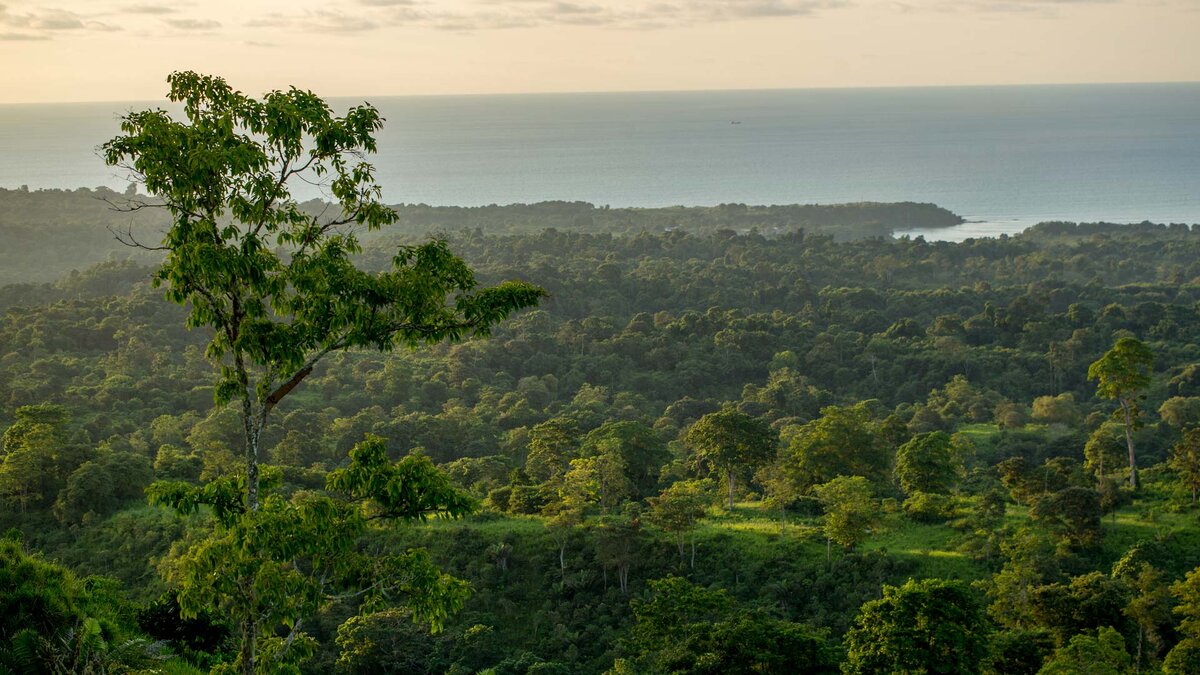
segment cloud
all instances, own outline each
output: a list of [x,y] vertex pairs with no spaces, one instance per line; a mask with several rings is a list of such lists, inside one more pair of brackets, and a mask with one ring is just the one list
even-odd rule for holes
[[285,28],[317,32],[342,33],[362,32],[397,26],[414,26],[461,32],[559,26],[600,26],[618,28],[648,29],[704,23],[805,16],[850,5],[850,0],[654,0],[627,3],[595,2],[588,0],[480,0],[453,8],[442,8],[420,0],[342,0],[355,5],[285,14],[276,12],[265,14],[244,23],[245,27],[267,29]]
[[36,8],[20,13],[9,11],[9,5],[0,4],[0,29],[11,29],[0,32],[0,40],[9,41],[38,41],[51,39],[57,34],[66,32],[89,31],[99,31],[108,32],[122,30],[118,27],[98,21],[88,16],[60,9]]
[[121,7],[119,11],[122,13],[133,14],[158,15],[171,14],[175,13],[179,10],[175,7],[164,5],[142,4],[134,4]]
[[655,2],[618,7],[567,0],[509,0],[502,12],[481,12],[472,17],[477,28],[505,28],[514,25],[597,25],[621,28],[652,28],[747,20],[805,16],[850,5],[849,0],[676,0],[672,2]]
[[174,28],[186,31],[211,31],[221,27],[220,21],[204,19],[180,18],[178,19],[164,19],[164,22]]
[[41,41],[48,40],[49,36],[25,33],[5,32],[0,32],[0,41]]
[[375,30],[381,26],[377,21],[360,15],[345,14],[340,12],[327,10],[318,10],[308,14],[304,23],[305,29],[321,32],[358,32]]
[[1018,13],[1039,13],[1049,16],[1056,16],[1059,9],[1089,5],[1115,4],[1123,0],[955,0],[940,4],[938,8],[945,11],[972,11]]
[[247,21],[244,25],[251,28],[259,28],[276,29],[285,28],[315,32],[338,33],[349,33],[371,31],[380,28],[382,24],[376,19],[358,14],[349,14],[333,10],[316,10],[294,15],[287,15],[280,13],[272,13]]

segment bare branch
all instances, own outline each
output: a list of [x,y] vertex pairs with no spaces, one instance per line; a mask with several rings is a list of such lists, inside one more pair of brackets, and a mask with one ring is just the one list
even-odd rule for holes
[[166,251],[171,249],[166,246],[150,246],[143,244],[136,239],[132,233],[132,227],[128,226],[124,233],[111,226],[107,226],[108,231],[113,234],[115,239],[123,245],[131,248],[135,248],[147,251]]

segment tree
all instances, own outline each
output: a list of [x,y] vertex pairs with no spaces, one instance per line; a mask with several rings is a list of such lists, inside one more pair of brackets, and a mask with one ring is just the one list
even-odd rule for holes
[[1164,642],[1164,630],[1170,630],[1171,620],[1171,605],[1170,586],[1166,582],[1165,574],[1146,562],[1142,562],[1130,582],[1132,592],[1131,597],[1125,609],[1125,614],[1138,625],[1137,649],[1134,658],[1135,668],[1140,669],[1142,665],[1147,665],[1156,658]]
[[1068,392],[1054,396],[1041,396],[1034,399],[1032,405],[1032,416],[1033,421],[1044,424],[1055,424],[1069,426],[1077,423],[1080,417],[1080,413],[1073,394]]
[[823,634],[803,625],[777,619],[761,611],[743,609],[723,590],[709,590],[675,576],[650,582],[650,592],[646,598],[631,602],[636,624],[627,643],[635,664],[626,663],[608,672],[689,673],[697,675],[753,675],[761,673],[837,673],[836,653]]
[[993,552],[996,550],[1005,533],[1002,529],[1007,509],[1007,502],[1002,491],[997,488],[988,491],[979,496],[964,524],[968,527],[963,546],[978,560],[981,556],[984,561],[990,565]]
[[1053,636],[1047,631],[1039,629],[1010,629],[993,633],[989,639],[991,653],[986,662],[983,672],[989,675],[1034,675],[1040,669],[1047,657],[1055,647]]
[[1089,437],[1084,447],[1085,466],[1094,473],[1099,482],[1108,474],[1120,468],[1123,456],[1128,451],[1124,445],[1122,436],[1122,424],[1110,420],[1103,423],[1095,429]]
[[1149,387],[1154,358],[1153,352],[1144,344],[1135,338],[1123,337],[1116,342],[1114,346],[1099,359],[1091,364],[1088,370],[1088,380],[1097,380],[1099,396],[1118,402],[1124,426],[1130,471],[1130,487],[1137,489],[1139,485],[1135,452],[1132,433],[1140,413],[1137,403],[1142,391]]
[[695,564],[695,546],[694,531],[698,520],[704,517],[707,507],[710,502],[707,486],[703,481],[677,481],[662,491],[660,496],[647,499],[650,506],[649,519],[654,524],[675,537],[681,565],[684,561],[685,541],[688,534],[692,534],[691,545],[691,567]]
[[574,421],[564,417],[556,417],[536,425],[530,432],[529,450],[525,465],[526,472],[534,481],[545,482],[557,480],[569,470],[570,461],[578,455],[578,428]]
[[1124,640],[1116,630],[1110,627],[1102,627],[1097,629],[1094,636],[1090,634],[1080,634],[1073,637],[1067,645],[1056,650],[1054,654],[1039,671],[1039,675],[1122,675],[1132,672],[1130,657],[1126,649]]
[[548,516],[545,522],[545,527],[558,548],[558,559],[560,566],[560,584],[564,589],[566,585],[566,565],[565,552],[571,538],[575,531],[583,521],[583,503],[570,496],[565,496],[558,501],[547,505],[543,510],[543,514]]
[[926,493],[943,494],[948,493],[955,483],[961,471],[961,464],[949,435],[943,432],[930,432],[917,435],[899,447],[897,451],[895,474],[903,490],[910,494],[921,492]]
[[582,450],[585,455],[613,455],[619,457],[625,468],[625,473],[633,489],[633,497],[639,499],[656,492],[662,467],[670,458],[666,445],[653,430],[640,422],[628,421],[609,421],[589,433],[584,440]]
[[148,665],[147,641],[134,637],[124,606],[115,585],[93,577],[81,579],[64,567],[27,552],[17,539],[6,536],[0,539],[0,673],[42,673],[129,672]]
[[623,595],[627,594],[629,589],[629,572],[636,555],[639,541],[641,522],[635,509],[631,509],[621,516],[603,518],[597,525],[596,554],[604,570],[605,583],[607,588],[607,571],[610,566],[616,569],[619,587]]
[[1026,628],[1032,622],[1031,597],[1034,587],[1057,574],[1058,569],[1054,546],[1044,537],[1029,529],[1019,529],[1000,546],[1006,560],[1001,570],[993,576],[988,585],[988,594],[991,601],[988,611],[996,622],[1009,627]]
[[[184,103],[184,122],[159,109],[128,113],[121,121],[122,134],[103,144],[107,164],[125,167],[156,201],[130,201],[125,209],[165,208],[172,222],[160,246],[166,257],[154,275],[154,283],[166,286],[168,299],[188,306],[187,326],[211,331],[205,354],[221,369],[214,392],[217,405],[238,402],[244,439],[243,507],[249,514],[259,510],[260,437],[270,413],[330,353],[358,348],[390,349],[487,334],[491,326],[517,310],[534,305],[544,291],[521,281],[479,290],[472,271],[440,241],[398,248],[389,271],[371,274],[354,267],[351,257],[360,250],[354,228],[376,229],[396,221],[397,213],[382,203],[371,165],[358,158],[377,149],[373,134],[383,125],[377,110],[368,105],[355,106],[338,118],[316,94],[296,89],[269,92],[260,101],[231,88],[222,78],[179,71],[168,76],[170,101]],[[320,181],[335,199],[334,208],[308,212],[291,196],[291,183]],[[241,669],[247,675],[255,671],[259,624],[254,613],[245,613],[241,630]],[[257,598],[246,597],[245,606],[258,606]],[[244,571],[254,579],[253,564]]]
[[995,468],[1002,484],[1008,491],[1013,500],[1019,504],[1026,504],[1041,488],[1040,482],[1035,480],[1034,472],[1025,458],[1018,455],[1002,461],[996,464]]
[[1170,426],[1181,430],[1200,424],[1200,397],[1171,397],[1162,403],[1158,410],[1160,418]]
[[1170,592],[1179,603],[1174,609],[1174,613],[1181,617],[1177,630],[1184,637],[1166,656],[1162,670],[1169,675],[1195,675],[1200,672],[1200,630],[1200,567],[1191,571],[1181,580],[1171,585]]
[[774,458],[777,450],[778,436],[765,422],[733,409],[726,409],[701,417],[687,432],[686,442],[695,452],[694,458],[698,467],[707,473],[718,473],[728,484],[728,508],[734,508],[735,481],[738,474],[749,475],[758,466]]
[[991,629],[980,602],[968,585],[962,582],[937,579],[910,580],[901,587],[883,586],[883,598],[863,604],[853,627],[847,632],[845,640],[847,653],[842,673],[977,673],[981,662],[988,652],[988,634]]
[[822,409],[820,418],[802,426],[788,447],[786,453],[786,464],[789,474],[801,489],[807,491],[838,476],[863,476],[875,482],[881,482],[886,479],[891,462],[890,450],[873,422],[869,402],[863,402],[850,407],[830,406]]
[[[245,506],[243,476],[226,477],[200,487],[185,483],[154,483],[149,490],[152,503],[170,506],[184,515],[210,509],[217,523],[212,533],[196,542],[169,566],[168,578],[178,590],[180,615],[192,619],[213,608],[242,627],[249,625],[258,633],[255,672],[298,672],[298,663],[312,654],[316,641],[304,633],[302,623],[330,601],[358,598],[361,611],[369,613],[387,602],[403,601],[415,617],[439,631],[449,614],[461,607],[469,592],[466,583],[440,572],[423,549],[377,555],[362,552],[362,540],[377,522],[419,521],[434,517],[461,517],[475,507],[426,456],[414,454],[392,464],[381,437],[369,437],[351,450],[350,465],[326,475],[326,494],[301,491],[288,498],[270,488],[278,478],[277,469],[264,473],[264,498],[256,511]],[[240,668],[247,667],[243,643]]]
[[870,483],[866,478],[859,476],[848,477],[840,476],[824,484],[816,487],[815,492],[826,513],[824,526],[827,542],[827,563],[830,556],[830,542],[836,542],[846,548],[851,548],[863,540],[869,530],[878,520],[878,503],[872,496],[873,491]]
[[1124,612],[1130,598],[1129,587],[1124,580],[1114,579],[1100,572],[1092,572],[1071,578],[1069,583],[1049,583],[1034,588],[1030,595],[1030,605],[1033,616],[1039,625],[1049,629],[1055,633],[1059,645],[1065,644],[1073,635],[1103,627],[1113,627],[1123,634],[1133,635],[1135,628]]
[[150,461],[142,456],[125,452],[110,452],[83,464],[73,472],[60,492],[54,508],[55,513],[60,521],[76,524],[91,516],[106,516],[120,508],[123,504],[138,499],[144,499],[144,489],[153,479],[153,471]]
[[1168,460],[1169,467],[1178,474],[1181,484],[1190,490],[1193,505],[1197,504],[1197,494],[1200,489],[1200,427],[1195,427],[1184,432],[1182,438],[1173,448]]
[[1073,546],[1088,546],[1096,543],[1102,538],[1101,517],[1102,507],[1100,493],[1090,488],[1076,487],[1069,487],[1062,490],[1038,497],[1034,500],[1030,513],[1031,519],[1042,524]]
[[23,512],[30,508],[42,508],[52,504],[72,472],[88,458],[89,450],[80,444],[71,442],[69,427],[70,416],[66,408],[54,403],[17,407],[14,423],[5,430],[0,456],[0,499]]
[[352,617],[337,628],[338,665],[345,672],[369,672],[384,675],[433,675],[446,672],[448,665],[440,653],[439,639],[420,628],[406,610],[388,609],[368,615]]

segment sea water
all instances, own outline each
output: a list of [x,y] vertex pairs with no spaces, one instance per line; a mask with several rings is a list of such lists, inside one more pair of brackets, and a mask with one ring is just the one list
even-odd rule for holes
[[[368,98],[387,118],[372,161],[388,202],[462,206],[573,199],[611,206],[639,206],[917,201],[937,203],[970,221],[950,230],[908,232],[946,239],[1014,233],[1043,220],[1200,223],[1200,84],[1092,85],[566,94]],[[0,187],[61,188],[108,186],[123,190],[129,177],[101,161],[96,147],[119,132],[119,115],[154,103],[0,105]],[[339,112],[361,99],[331,99]],[[300,197],[320,196],[317,188],[301,187]]]

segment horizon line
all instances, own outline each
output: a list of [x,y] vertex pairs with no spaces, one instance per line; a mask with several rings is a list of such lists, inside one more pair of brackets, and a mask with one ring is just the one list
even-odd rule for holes
[[[664,89],[616,89],[493,92],[379,94],[350,94],[320,95],[323,99],[412,98],[467,98],[601,95],[631,94],[750,93],[812,91],[881,90],[908,90],[1057,87],[1186,85],[1199,85],[1200,80],[1138,80],[1132,81],[1017,82],[984,83],[881,85],[839,85],[784,87],[710,88]],[[97,104],[160,103],[166,100],[162,99],[112,99],[56,100],[0,102],[0,106],[72,105]]]

